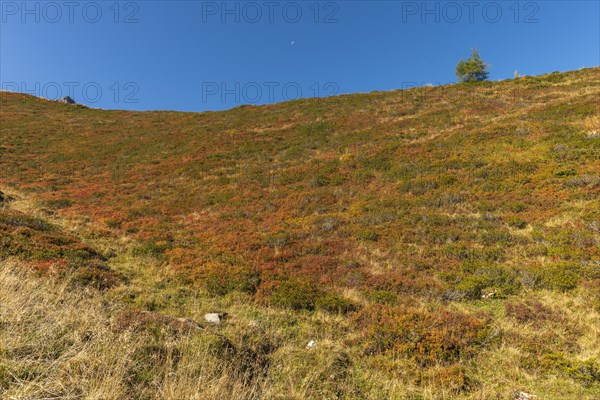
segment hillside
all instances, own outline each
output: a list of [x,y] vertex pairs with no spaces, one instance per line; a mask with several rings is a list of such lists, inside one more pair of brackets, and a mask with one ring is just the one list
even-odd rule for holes
[[[0,205],[0,282],[14,294],[0,293],[0,347],[0,389],[10,396],[126,398],[397,399],[509,399],[519,390],[547,399],[592,399],[600,397],[600,67],[511,80],[301,100],[266,106],[243,106],[228,111],[197,113],[106,111],[48,101],[22,94],[0,92],[0,191],[11,196]],[[211,310],[229,313],[221,325],[208,326],[202,316]],[[176,318],[190,318],[204,326],[201,330],[182,329]],[[121,354],[108,349],[116,341],[129,350]],[[41,337],[31,333],[40,326],[48,331]],[[318,343],[314,349],[304,348],[311,339]],[[84,368],[76,354],[89,361]],[[63,313],[52,304],[65,304]]]

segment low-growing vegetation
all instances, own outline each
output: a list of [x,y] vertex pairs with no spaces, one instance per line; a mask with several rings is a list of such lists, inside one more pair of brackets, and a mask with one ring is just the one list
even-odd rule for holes
[[[595,399],[600,397],[600,143],[597,132],[600,68],[499,82],[472,82],[433,88],[311,99],[211,113],[137,112],[93,110],[12,93],[0,95],[0,288],[0,398],[405,399],[511,399],[515,390],[535,394],[540,399]],[[206,313],[224,315],[220,325],[203,320]]]

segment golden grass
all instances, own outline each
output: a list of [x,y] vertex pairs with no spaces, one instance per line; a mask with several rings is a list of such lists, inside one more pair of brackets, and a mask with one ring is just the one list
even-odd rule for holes
[[584,129],[587,136],[590,137],[599,137],[600,135],[600,116],[596,115],[595,116],[591,116],[587,118],[582,121],[582,125]]
[[[193,332],[179,337],[164,337],[150,349],[149,345],[154,340],[148,333],[131,331],[117,332],[111,327],[111,317],[123,309],[116,303],[108,303],[98,292],[74,291],[64,282],[39,278],[21,269],[13,262],[3,262],[0,271],[1,328],[0,333],[0,388],[3,392],[3,398],[79,398],[102,399],[151,398],[174,399],[191,398],[214,399],[243,399],[256,398],[262,390],[260,381],[246,385],[238,379],[235,366],[229,361],[216,358],[210,344],[211,335],[205,333],[199,340],[199,334]],[[150,364],[143,357],[145,351],[149,352]],[[157,357],[153,352],[163,354],[167,357]],[[142,376],[147,370],[152,376]],[[174,357],[179,358],[175,367]]]

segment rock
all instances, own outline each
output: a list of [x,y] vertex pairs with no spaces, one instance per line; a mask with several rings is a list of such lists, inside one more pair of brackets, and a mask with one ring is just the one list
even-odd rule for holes
[[313,340],[310,340],[306,346],[306,349],[312,349],[316,347],[317,346],[317,342]]
[[484,299],[495,297],[494,296],[498,293],[495,291],[491,292],[485,294],[482,294],[481,298]]
[[513,394],[513,400],[532,400],[536,398],[537,398],[537,396],[521,391],[515,391]]
[[220,324],[222,319],[228,314],[225,313],[209,313],[205,314],[204,319],[208,322],[216,325]]
[[61,99],[57,100],[59,102],[69,104],[76,104],[76,103],[71,97],[67,96],[66,96]]

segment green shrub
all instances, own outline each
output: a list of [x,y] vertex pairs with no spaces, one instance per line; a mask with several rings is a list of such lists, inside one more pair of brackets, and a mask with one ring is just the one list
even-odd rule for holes
[[585,387],[589,387],[600,382],[600,364],[593,358],[582,361],[578,360],[572,361],[566,359],[564,355],[560,353],[553,353],[545,356],[543,360],[542,366],[550,370],[555,371],[574,380]]
[[496,262],[504,260],[504,248],[499,246],[482,248],[471,247],[463,244],[452,243],[444,247],[444,252],[460,261],[468,262],[472,263],[477,262]]
[[13,228],[26,227],[38,231],[49,231],[52,229],[52,225],[40,219],[19,214],[0,214],[0,225],[6,225]]
[[251,268],[245,267],[239,267],[227,265],[214,265],[205,267],[198,274],[198,278],[203,288],[207,290],[212,296],[223,296],[229,293],[236,291],[249,294],[255,294],[261,280],[259,272]]
[[287,245],[291,242],[291,235],[285,232],[267,235],[263,240],[264,244],[270,247],[276,248],[283,247]]
[[312,123],[304,125],[298,127],[299,132],[304,135],[311,136],[317,136],[330,134],[334,130],[335,126],[333,122],[315,122],[317,123]]
[[437,181],[430,179],[414,179],[400,185],[398,189],[399,193],[411,193],[415,195],[420,196],[431,192],[439,187],[439,183]]
[[115,273],[107,268],[93,267],[83,267],[76,270],[71,277],[71,284],[78,286],[91,287],[98,290],[105,290],[118,285],[123,280]]
[[315,309],[317,300],[320,294],[316,286],[311,283],[298,280],[294,280],[290,279],[276,283],[269,296],[269,302],[275,306],[297,310],[307,310],[311,311]]
[[485,295],[493,294],[494,298],[501,298],[519,291],[520,287],[516,273],[498,264],[484,263],[463,263],[459,271],[442,274],[440,276],[446,283],[446,290],[445,297],[451,300],[478,299]]
[[328,291],[320,290],[314,283],[295,278],[293,279],[288,279],[266,282],[258,293],[258,299],[278,307],[296,310],[303,310],[312,311],[317,309],[332,313],[345,314],[355,310],[356,305],[333,291]]
[[564,177],[577,175],[575,169],[571,168],[567,169],[558,171],[554,174],[558,177]]
[[378,241],[380,236],[379,234],[371,230],[361,230],[356,233],[356,234],[359,239],[366,241]]
[[521,201],[516,201],[512,202],[508,202],[502,207],[509,211],[515,213],[519,213],[523,212],[527,210],[527,205]]
[[364,158],[357,160],[362,168],[372,171],[386,171],[390,170],[391,166],[390,156],[384,154],[380,154],[368,158]]
[[55,199],[53,200],[47,200],[43,202],[43,206],[51,210],[57,210],[66,208],[70,207],[73,203],[71,200],[67,199]]
[[316,308],[332,313],[346,314],[355,310],[356,306],[354,303],[332,291],[329,291],[317,297],[316,302]]
[[577,287],[579,279],[579,269],[575,264],[562,263],[548,266],[541,269],[540,284],[542,288],[559,291],[568,291]]
[[112,219],[109,219],[105,221],[105,223],[109,228],[116,229],[120,228],[122,223],[120,221]]
[[512,216],[506,219],[506,223],[510,226],[519,229],[525,229],[527,226],[527,222],[516,216]]
[[169,248],[168,244],[164,243],[160,243],[154,242],[148,241],[150,242],[145,242],[138,245],[132,248],[131,253],[133,256],[140,257],[159,257],[163,256],[164,252]]
[[365,293],[365,297],[369,300],[375,303],[384,304],[388,304],[392,305],[398,303],[398,296],[397,294],[387,290],[376,290]]

